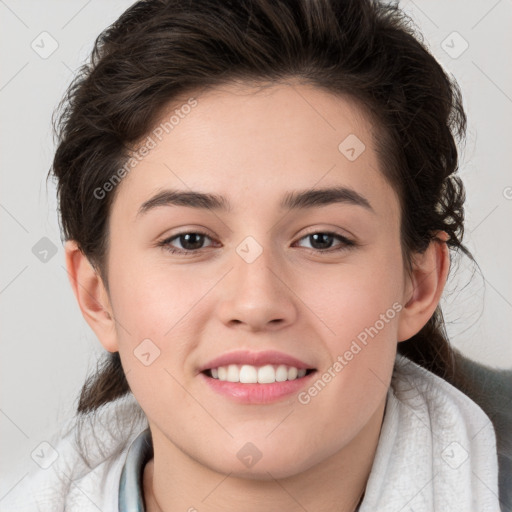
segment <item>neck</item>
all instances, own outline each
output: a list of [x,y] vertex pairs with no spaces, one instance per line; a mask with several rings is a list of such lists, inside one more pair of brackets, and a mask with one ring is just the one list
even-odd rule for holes
[[[327,512],[353,512],[361,500],[372,465],[378,443],[385,407],[385,399],[367,424],[350,443],[318,464],[301,473],[282,479],[269,478],[264,480],[241,478],[218,473],[194,460],[174,445],[168,450],[159,450],[159,441],[169,445],[167,438],[152,435],[155,457],[149,461],[144,470],[143,484],[146,512],[173,512],[178,510],[194,512],[226,512],[244,510],[248,512],[265,512],[269,510],[286,510],[290,512],[302,512],[306,510],[321,510]],[[161,457],[162,453],[171,453],[169,457]]]

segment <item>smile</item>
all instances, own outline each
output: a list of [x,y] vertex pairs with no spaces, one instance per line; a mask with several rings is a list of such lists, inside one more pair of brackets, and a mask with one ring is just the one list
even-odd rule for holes
[[309,372],[314,371],[303,368],[299,369],[293,366],[279,365],[272,365],[256,366],[245,364],[241,365],[233,364],[225,366],[220,366],[206,371],[207,375],[213,378],[221,381],[234,382],[239,382],[245,384],[268,384],[278,382],[292,381],[303,377]]
[[249,365],[237,365],[233,364],[228,366],[215,368],[197,374],[209,388],[219,395],[240,404],[268,404],[289,398],[293,393],[297,395],[304,388],[310,385],[310,381],[317,372],[313,369],[298,369],[294,367],[266,365],[261,367],[257,367]]

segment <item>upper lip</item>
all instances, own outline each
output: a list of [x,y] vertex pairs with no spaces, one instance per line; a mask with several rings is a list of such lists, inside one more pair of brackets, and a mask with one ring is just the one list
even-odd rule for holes
[[232,352],[226,353],[211,360],[199,368],[199,372],[214,368],[231,364],[236,364],[241,365],[245,364],[255,366],[262,366],[270,364],[277,365],[283,365],[295,367],[298,369],[314,369],[313,366],[294,357],[284,353],[276,351],[263,351],[257,352],[245,350],[238,350]]

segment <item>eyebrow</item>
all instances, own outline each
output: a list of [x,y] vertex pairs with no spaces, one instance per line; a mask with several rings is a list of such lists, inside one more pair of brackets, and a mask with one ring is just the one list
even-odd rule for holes
[[[285,194],[280,205],[281,209],[292,210],[326,206],[331,204],[342,203],[350,204],[362,207],[374,213],[375,212],[370,203],[365,197],[353,189],[345,187],[330,187],[332,188],[312,189],[289,192]],[[170,190],[166,189],[156,194],[141,205],[137,214],[138,217],[157,207],[166,206],[182,206],[199,209],[209,209],[215,211],[227,212],[231,210],[231,205],[225,197],[214,194],[191,191]]]

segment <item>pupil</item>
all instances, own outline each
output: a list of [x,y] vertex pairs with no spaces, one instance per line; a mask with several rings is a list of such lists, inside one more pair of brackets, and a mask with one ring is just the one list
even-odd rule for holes
[[[309,235],[312,237],[313,241],[312,246],[315,248],[321,248],[319,249],[325,248],[323,249],[328,248],[331,246],[333,235],[328,234],[324,233],[316,233],[312,235]],[[315,244],[317,244],[320,243],[320,247],[315,247]],[[326,247],[322,246],[322,243],[327,245],[329,247]]]
[[197,233],[193,233],[180,236],[180,241],[183,248],[189,250],[197,249],[201,248],[203,241],[204,237],[205,236]]

